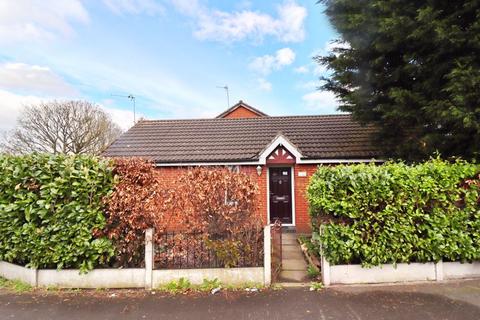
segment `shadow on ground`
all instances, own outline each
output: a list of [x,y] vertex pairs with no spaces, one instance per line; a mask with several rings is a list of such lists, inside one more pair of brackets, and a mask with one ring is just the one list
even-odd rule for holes
[[[110,291],[99,294],[85,294],[85,292],[54,294],[40,294],[36,293],[22,294],[15,294],[4,291],[0,292],[0,319],[73,319],[219,319],[356,319],[464,319],[480,319],[480,302],[474,297],[480,297],[480,281],[471,281],[437,285],[431,289],[430,285],[418,285],[383,287],[354,287],[332,288],[317,292],[311,292],[304,288],[290,289],[252,293],[233,293],[225,292],[215,295],[190,295],[164,296],[148,293],[124,294],[120,291]],[[455,298],[455,292],[459,293],[459,299]],[[473,303],[467,302],[473,295]],[[471,291],[471,295],[464,294]]]

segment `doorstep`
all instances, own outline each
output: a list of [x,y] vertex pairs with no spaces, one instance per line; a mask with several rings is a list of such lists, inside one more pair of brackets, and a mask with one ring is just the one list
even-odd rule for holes
[[302,284],[308,282],[307,265],[302,253],[301,248],[297,240],[297,234],[288,232],[289,233],[282,233],[282,269],[279,275],[278,282],[283,283],[291,283]]

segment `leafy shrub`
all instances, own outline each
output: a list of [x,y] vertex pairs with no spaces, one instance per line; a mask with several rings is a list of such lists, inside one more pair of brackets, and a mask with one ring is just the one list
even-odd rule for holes
[[235,234],[249,229],[253,226],[258,226],[259,220],[257,207],[258,185],[246,174],[233,172],[227,169],[219,167],[205,168],[197,167],[187,171],[176,179],[171,186],[171,192],[166,194],[165,202],[173,204],[169,210],[173,210],[176,218],[181,219],[181,225],[187,230],[195,232],[202,232],[215,235]]
[[[210,242],[215,255],[227,266],[238,265],[239,257],[249,256],[256,247],[261,236],[261,229],[256,228],[260,219],[255,218],[257,186],[247,175],[235,173],[219,168],[196,168],[182,174],[172,184],[166,185],[159,171],[148,161],[133,158],[109,160],[88,156],[43,155],[34,154],[22,156],[0,156],[0,259],[36,268],[79,268],[85,272],[97,266],[138,267],[144,265],[144,233],[147,228],[155,228],[158,244],[164,231],[170,230],[202,233]],[[210,254],[198,240],[193,249],[205,256]],[[172,252],[183,254],[177,246]],[[173,260],[186,257],[172,256]]]
[[93,231],[105,228],[105,220],[103,212],[102,198],[110,193],[114,181],[111,162],[95,157],[85,156],[47,155],[34,154],[22,156],[0,156],[0,259],[32,267],[45,268],[79,268],[85,271],[99,265],[106,263],[113,254],[113,245],[107,238],[94,238]]
[[236,266],[239,262],[241,257],[241,252],[240,252],[242,244],[240,241],[234,240],[206,240],[206,247],[213,250],[216,256],[223,265],[224,267],[228,268]]
[[[225,168],[217,167],[207,168],[197,167],[187,171],[175,180],[172,190],[165,201],[173,205],[168,209],[176,212],[175,216],[184,230],[201,233],[206,239],[206,248],[212,249],[221,264],[225,267],[233,267],[252,262],[252,257],[262,258],[261,254],[253,255],[254,251],[263,249],[259,243],[262,238],[261,220],[258,216],[257,204],[258,186],[247,174],[233,172]],[[202,244],[198,242],[198,246],[189,250],[204,249]]]
[[[334,167],[320,166],[312,178],[307,191],[314,232],[313,239],[317,239],[322,243],[325,255],[331,264],[354,263],[361,263],[365,266],[378,265],[386,263],[445,261],[470,261],[480,259],[480,188],[479,165],[458,161],[451,163],[437,159],[433,159],[427,162],[411,166],[401,163],[387,163],[381,166],[360,164],[351,166],[341,165]],[[322,233],[318,235],[321,224],[323,227]]]
[[[240,252],[244,255],[249,253],[253,244],[258,242],[257,233],[248,231],[256,230],[259,219],[253,216],[256,212],[257,185],[245,174],[235,173],[223,168],[196,168],[187,170],[172,181],[164,181],[161,170],[157,170],[151,162],[138,158],[114,159],[115,166],[114,173],[119,178],[111,195],[105,198],[107,223],[105,229],[98,233],[112,240],[116,248],[115,266],[134,267],[142,266],[144,262],[144,231],[148,228],[155,228],[155,238],[157,246],[155,261],[169,266],[172,262],[193,261],[188,253],[194,253],[196,260],[206,260],[210,258],[208,249],[212,249],[225,266],[234,266],[238,264]],[[165,237],[165,231],[175,231],[177,235],[173,237]],[[188,236],[193,234],[202,234],[202,239]],[[210,241],[204,246],[206,239]],[[203,261],[195,261],[202,265]]]
[[311,237],[308,237],[304,235],[300,235],[298,238],[301,244],[306,246],[307,251],[309,255],[316,256],[314,257],[320,258],[319,253],[319,248],[315,241],[312,241]]
[[106,227],[98,235],[105,235],[114,242],[116,249],[115,266],[132,267],[141,267],[144,263],[144,231],[149,228],[155,228],[157,234],[166,228],[173,216],[173,212],[166,203],[166,187],[162,185],[161,177],[151,162],[138,158],[113,159],[115,166],[114,172],[118,180],[112,193],[104,199],[106,206],[105,214],[107,219]]
[[[201,234],[204,239],[203,241],[193,241],[185,240],[188,245],[188,250],[169,250],[161,252],[156,256],[156,260],[188,261],[204,265],[213,259],[207,249],[212,249],[221,264],[226,267],[239,266],[243,263],[251,263],[254,256],[261,259],[263,254],[252,255],[252,250],[263,250],[262,245],[258,245],[262,239],[261,219],[258,215],[257,204],[258,186],[250,176],[242,173],[236,173],[224,168],[214,167],[209,168],[195,167],[178,176],[166,189],[161,196],[164,206],[156,211],[168,213],[170,223],[175,220],[173,227],[180,231]],[[157,243],[160,247],[165,245],[165,240],[161,232],[157,232]],[[195,259],[191,259],[189,253],[195,252]],[[195,261],[201,259],[205,261]]]
[[313,279],[317,278],[320,274],[319,270],[313,266],[311,265],[310,264],[307,268],[307,274],[309,277],[309,278]]

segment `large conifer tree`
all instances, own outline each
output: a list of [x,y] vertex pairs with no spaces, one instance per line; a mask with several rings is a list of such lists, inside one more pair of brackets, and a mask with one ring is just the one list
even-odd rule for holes
[[375,140],[390,156],[413,160],[423,159],[438,151],[443,157],[460,156],[467,158],[480,158],[480,0],[459,1],[449,0],[320,0],[326,7],[326,14],[340,35],[339,42],[344,42],[328,56],[317,57],[318,62],[327,65],[332,72],[325,80],[322,88],[333,91],[342,100],[341,110],[351,112],[360,122],[377,124],[381,130]]

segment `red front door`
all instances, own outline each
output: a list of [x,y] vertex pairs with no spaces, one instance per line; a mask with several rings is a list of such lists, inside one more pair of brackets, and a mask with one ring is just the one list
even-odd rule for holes
[[270,215],[270,222],[273,223],[278,219],[284,224],[290,224],[293,222],[292,215],[292,186],[291,167],[269,167],[269,193]]

